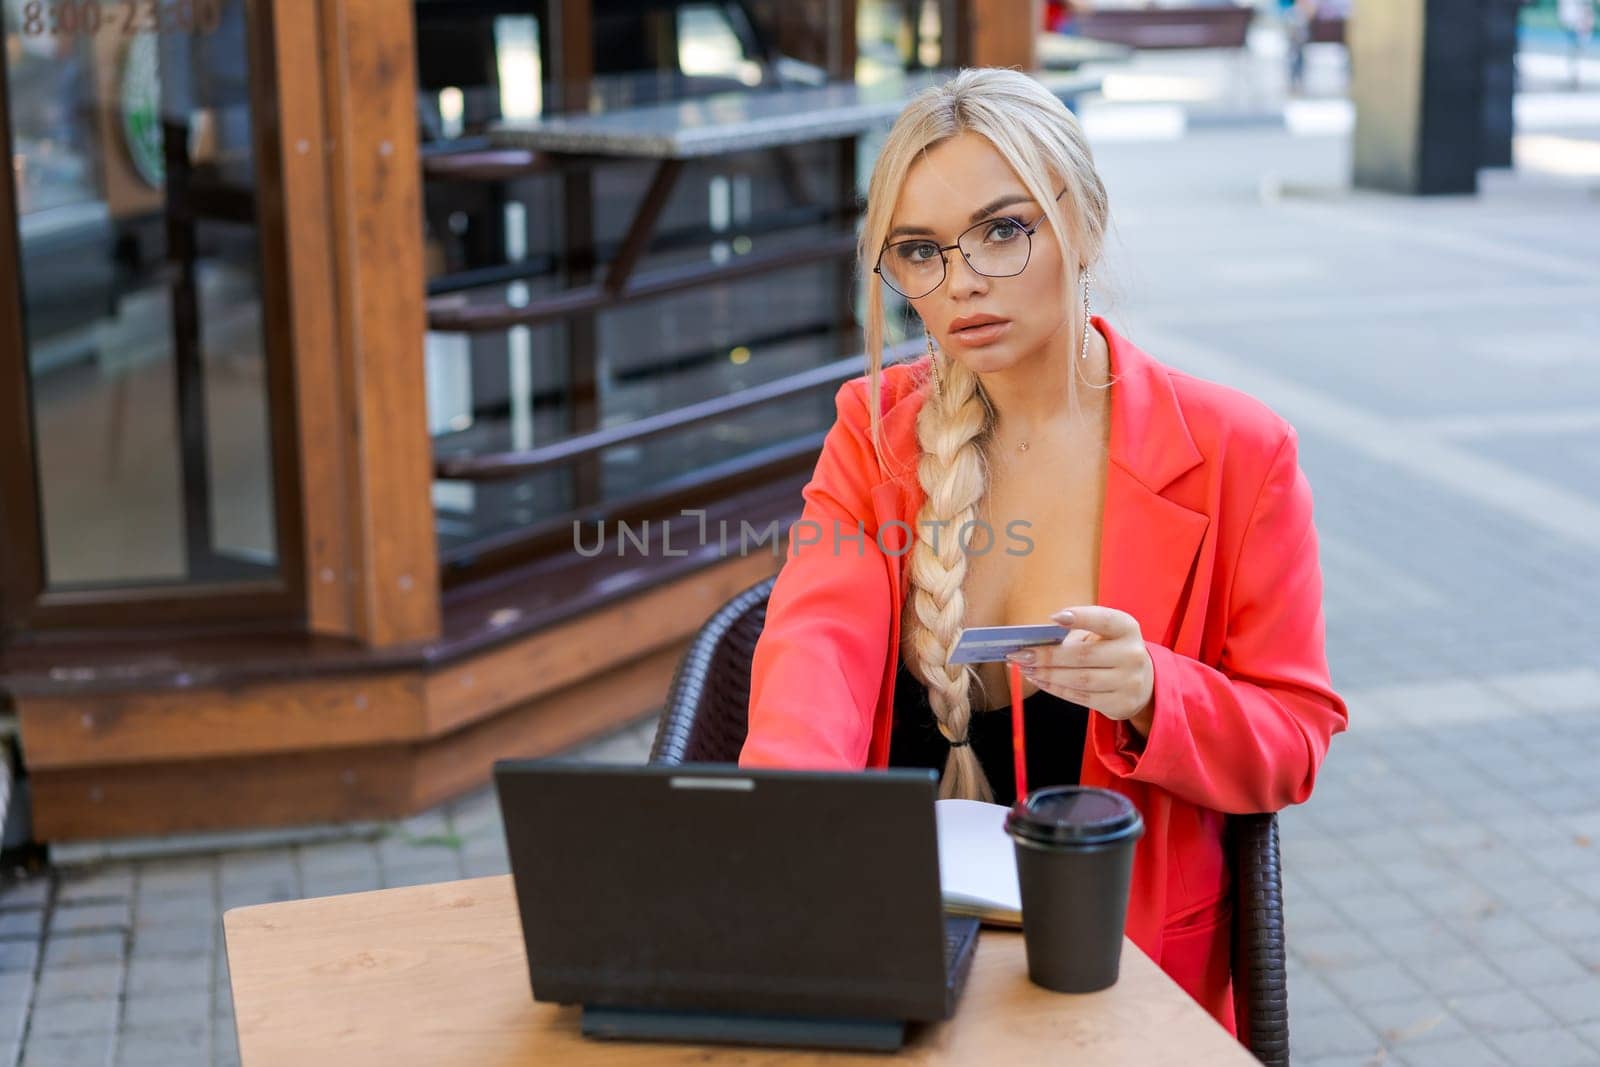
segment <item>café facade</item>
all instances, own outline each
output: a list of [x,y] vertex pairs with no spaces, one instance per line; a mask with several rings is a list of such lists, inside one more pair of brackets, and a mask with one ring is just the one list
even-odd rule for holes
[[[7,754],[39,841],[68,842],[405,816],[484,783],[495,758],[552,753],[659,707],[688,637],[727,598],[777,569],[841,381],[860,373],[859,278],[850,254],[863,174],[896,98],[931,73],[973,63],[1032,67],[1036,5],[1008,0],[293,0],[1,0],[0,136],[9,166],[0,169],[0,705],[14,723]],[[806,137],[772,138],[768,118],[798,106],[816,121]],[[826,121],[869,98],[877,109],[864,125]],[[717,530],[766,534],[740,550]]]

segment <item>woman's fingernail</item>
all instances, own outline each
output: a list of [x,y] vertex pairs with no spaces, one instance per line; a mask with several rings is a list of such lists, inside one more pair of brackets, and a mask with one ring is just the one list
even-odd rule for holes
[[1068,610],[1063,610],[1051,616],[1052,621],[1055,621],[1064,625],[1070,625],[1073,620],[1072,612]]
[[1011,661],[1021,664],[1029,664],[1034,662],[1035,654],[1031,651],[1023,651],[1010,653],[1008,657]]

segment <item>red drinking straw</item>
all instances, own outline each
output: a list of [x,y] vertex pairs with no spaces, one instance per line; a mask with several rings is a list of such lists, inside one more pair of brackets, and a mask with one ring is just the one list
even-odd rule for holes
[[1008,677],[1010,682],[1016,798],[1020,802],[1027,795],[1022,685],[1021,667],[1016,661],[1008,661]]

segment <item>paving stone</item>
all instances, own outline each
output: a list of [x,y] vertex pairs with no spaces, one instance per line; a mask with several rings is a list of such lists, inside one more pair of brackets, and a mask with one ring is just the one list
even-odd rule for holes
[[1491,958],[1492,964],[1508,975],[1518,987],[1526,987],[1576,981],[1588,976],[1588,972],[1571,954],[1553,945],[1543,946],[1495,953]]
[[1449,823],[1417,826],[1414,831],[1417,838],[1432,851],[1446,854],[1458,852],[1475,852],[1494,848],[1497,839],[1489,828],[1475,823],[1453,822]]
[[41,947],[37,941],[25,941],[9,940],[0,942],[0,973],[32,973],[37,965]]
[[383,887],[381,877],[374,864],[372,871],[351,871],[313,874],[308,872],[303,878],[303,889],[308,897],[318,897],[372,891]]
[[[1402,1049],[1410,1044],[1471,1036],[1459,1019],[1452,1015],[1443,1001],[1435,997],[1422,996],[1371,1001],[1357,1006],[1356,1011],[1377,1032],[1385,1047],[1391,1050]],[[1291,1030],[1295,1022],[1291,1014]]]
[[124,1019],[126,1027],[152,1030],[179,1028],[190,1026],[206,1026],[211,1016],[212,997],[209,989],[192,989],[152,993],[148,992],[130,993],[124,1004]]
[[29,1036],[54,1037],[80,1036],[93,1033],[114,1033],[117,1029],[119,1002],[115,996],[103,996],[53,1000],[35,1005],[30,1014],[28,1029]]
[[188,990],[204,990],[210,988],[213,963],[210,955],[164,958],[135,958],[130,963],[126,988],[129,996]]
[[391,825],[392,831],[400,837],[413,839],[447,837],[452,836],[447,809],[440,807],[397,821]]
[[124,1030],[119,1039],[115,1062],[121,1067],[206,1067],[211,1063],[210,1050],[211,1035],[208,1027],[195,1025],[154,1031],[135,1029]]
[[1568,883],[1565,875],[1539,872],[1530,859],[1520,857],[1514,862],[1509,862],[1499,869],[1486,872],[1479,883],[1502,903],[1502,909],[1525,913],[1541,908],[1570,905],[1579,902],[1581,898]]
[[1521,850],[1538,868],[1549,873],[1565,877],[1600,872],[1600,852],[1591,844],[1581,844],[1571,839],[1528,847]]
[[379,865],[386,875],[393,871],[414,868],[440,867],[458,863],[458,849],[460,842],[452,836],[449,844],[415,844],[404,840],[392,839],[380,843],[378,850]]
[[1373,830],[1343,836],[1343,843],[1350,851],[1367,861],[1377,863],[1381,869],[1387,869],[1389,860],[1401,860],[1415,857],[1419,851],[1419,838],[1409,829],[1390,826],[1379,830]]
[[174,895],[141,897],[135,908],[134,919],[136,928],[143,928],[167,925],[188,925],[207,919],[216,920],[220,915],[220,907],[211,894],[202,897]]
[[1354,894],[1338,899],[1336,906],[1350,921],[1371,933],[1374,938],[1382,942],[1381,929],[1393,926],[1407,926],[1427,921],[1429,917],[1409,895],[1397,890],[1379,890],[1381,891]]
[[1584,813],[1593,808],[1594,795],[1592,787],[1587,784],[1576,783],[1531,789],[1526,794],[1533,802],[1546,811],[1555,815]]
[[299,865],[303,878],[308,880],[314,875],[321,875],[375,872],[377,868],[377,853],[371,842],[363,840],[322,843],[301,846],[299,850]]
[[217,944],[220,920],[200,918],[186,925],[135,926],[130,947],[130,954],[134,957],[167,956],[187,956],[209,954]]
[[243,850],[220,854],[218,871],[220,883],[224,888],[231,884],[245,883],[250,884],[281,880],[293,881],[297,876],[296,850],[291,848]]
[[25,1004],[34,996],[34,983],[32,974],[18,973],[0,973],[0,1005],[21,1002]]
[[1600,905],[1600,871],[1579,874],[1568,874],[1564,876],[1564,881],[1582,896],[1592,905]]
[[1582,900],[1573,900],[1562,905],[1534,909],[1527,916],[1530,923],[1551,937],[1560,941],[1582,941],[1600,939],[1600,910]]
[[1410,859],[1388,860],[1381,865],[1379,874],[1388,885],[1410,892],[1422,892],[1456,876],[1456,866],[1443,857],[1418,855]]
[[1380,961],[1384,954],[1371,939],[1357,930],[1347,927],[1342,929],[1310,932],[1296,937],[1288,946],[1289,953],[1313,970]]
[[469,838],[489,834],[501,834],[503,830],[496,794],[492,788],[484,788],[460,798],[449,808],[449,822],[454,832],[464,838]]
[[49,938],[44,947],[43,965],[46,969],[104,962],[117,962],[126,958],[128,935],[123,932],[109,933],[77,933]]
[[1416,893],[1417,902],[1425,911],[1440,918],[1485,916],[1502,910],[1501,900],[1480,887],[1462,879],[1434,886],[1426,890]]
[[1555,1022],[1551,1014],[1523,992],[1507,989],[1495,992],[1454,996],[1446,1000],[1449,1006],[1469,1027],[1480,1034],[1510,1032],[1550,1026]]
[[240,1067],[240,1057],[236,1029],[231,1027],[218,1027],[213,1033],[212,1055],[214,1067]]
[[1509,988],[1509,979],[1479,956],[1474,954],[1432,956],[1407,960],[1406,966],[1428,991],[1439,996],[1449,997],[1491,993]]
[[45,969],[39,976],[34,998],[40,1003],[61,999],[86,997],[93,998],[117,998],[122,992],[125,969],[121,963],[102,963]]
[[1442,920],[1447,928],[1475,947],[1495,953],[1550,944],[1550,940],[1518,914],[1507,911],[1502,911],[1488,915],[1446,918]]
[[463,877],[472,878],[502,875],[510,872],[509,858],[503,852],[493,853],[463,854]]
[[108,1067],[112,1063],[115,1035],[111,1032],[77,1036],[51,1037],[30,1034],[23,1050],[20,1067]]
[[22,909],[0,911],[0,939],[38,939],[42,936],[46,913],[41,909],[28,908]]
[[1351,921],[1349,916],[1318,896],[1311,895],[1305,897],[1284,899],[1284,919],[1288,937],[1292,939],[1303,933],[1320,930],[1339,929]]
[[1410,1044],[1392,1061],[1408,1067],[1504,1067],[1513,1061],[1507,1060],[1495,1049],[1481,1039],[1471,1037],[1460,1039]]
[[1566,948],[1592,973],[1600,974],[1600,940],[1586,941],[1579,940],[1564,943]]
[[230,986],[225,982],[213,986],[212,993],[212,1013],[214,1018],[228,1020],[231,1026],[234,1015],[233,1001]]
[[1304,1059],[1342,1055],[1373,1055],[1381,1049],[1381,1043],[1377,1035],[1358,1015],[1347,1009],[1309,1013],[1295,1019],[1290,1028],[1291,1060],[1297,1063]]
[[1317,880],[1314,875],[1331,870],[1341,869],[1361,861],[1361,857],[1343,842],[1329,837],[1296,836],[1292,834],[1283,834],[1280,847],[1284,864],[1292,868],[1309,884],[1315,885]]
[[1416,979],[1397,963],[1388,960],[1345,968],[1326,968],[1318,974],[1349,1003],[1357,1008],[1369,1003],[1413,998],[1423,994],[1426,990]]
[[1319,868],[1309,872],[1297,868],[1297,873],[1303,874],[1317,893],[1334,902],[1346,896],[1385,889],[1386,884],[1379,867],[1359,860],[1345,867]]
[[241,883],[223,888],[221,899],[221,909],[224,913],[235,908],[285,901],[302,898],[297,887],[281,880],[264,883]]
[[3,1055],[9,1051],[14,1051],[20,1046],[30,1008],[28,998],[8,1000],[0,1003],[0,1064],[9,1064]]
[[153,901],[166,898],[214,897],[218,884],[219,861],[214,855],[202,858],[171,859],[146,862],[138,871],[137,892],[140,908],[146,907]]
[[1372,932],[1372,936],[1384,953],[1402,962],[1442,955],[1462,955],[1472,951],[1472,947],[1440,920],[1435,919],[1404,926],[1389,927]]
[[55,900],[57,904],[123,900],[132,896],[135,876],[134,868],[127,866],[114,866],[69,873],[60,877],[57,884]]
[[1600,977],[1586,973],[1582,978],[1551,985],[1539,985],[1527,987],[1524,992],[1563,1024],[1600,1023]]
[[1512,678],[1502,677],[1491,683],[1494,689],[1527,709],[1535,711],[1592,708],[1600,688],[1600,671],[1589,668],[1528,672]]
[[0,909],[44,907],[50,900],[52,881],[47,874],[24,879],[0,883]]
[[1536,1064],[1540,1067],[1593,1067],[1596,1062],[1595,1049],[1571,1033],[1557,1028],[1545,1028],[1508,1034],[1490,1034],[1487,1039],[1508,1059],[1520,1064]]
[[385,869],[383,876],[384,888],[391,888],[458,880],[464,877],[459,856],[452,855],[447,859],[437,858],[428,864]]
[[1296,1019],[1302,1014],[1345,1009],[1347,1006],[1335,991],[1318,975],[1302,970],[1293,970],[1288,975],[1288,991],[1290,1020]]
[[130,900],[121,900],[116,902],[59,906],[53,910],[50,920],[50,931],[52,936],[90,931],[124,930],[131,926],[132,909]]

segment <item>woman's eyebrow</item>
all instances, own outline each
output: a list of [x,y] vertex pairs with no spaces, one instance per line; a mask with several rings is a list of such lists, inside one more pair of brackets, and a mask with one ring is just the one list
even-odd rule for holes
[[[972,213],[968,220],[972,223],[977,223],[1002,209],[1016,204],[1034,202],[1034,198],[1024,193],[1014,193],[1003,195]],[[888,236],[891,240],[897,236],[934,235],[934,231],[928,228],[902,225],[892,229]]]

